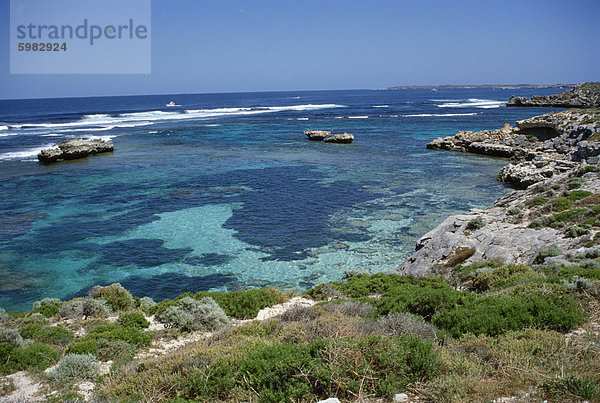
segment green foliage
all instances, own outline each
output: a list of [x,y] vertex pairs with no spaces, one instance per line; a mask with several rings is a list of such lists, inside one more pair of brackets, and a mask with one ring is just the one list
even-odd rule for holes
[[148,297],[143,297],[139,299],[139,305],[142,310],[146,313],[149,313],[151,310],[156,304],[156,303],[152,298]]
[[544,276],[534,271],[529,266],[514,264],[510,264],[483,271],[477,270],[472,281],[473,288],[480,292],[492,289],[500,289],[523,282],[527,282],[544,279]]
[[587,401],[594,400],[592,401],[600,400],[600,382],[592,377],[581,377],[574,375],[566,376],[546,382],[541,386],[547,397],[554,400],[555,399],[565,396],[582,399]]
[[532,200],[531,205],[535,206],[539,206],[544,205],[549,201],[549,199],[544,197],[536,197]]
[[97,299],[103,299],[110,305],[113,311],[124,311],[132,308],[134,303],[132,295],[118,283],[115,283],[105,287],[95,286],[90,292],[90,297]]
[[271,288],[265,289],[254,289],[222,293],[210,292],[199,292],[194,295],[194,299],[201,299],[207,297],[212,298],[225,312],[228,316],[239,319],[251,319],[255,317],[261,309],[281,303],[285,301],[285,297],[281,290]]
[[565,197],[569,199],[570,201],[575,202],[583,199],[587,197],[592,195],[593,193],[588,191],[582,190],[577,190],[569,192],[565,192]]
[[576,225],[569,227],[566,231],[566,236],[572,238],[576,238],[587,234],[590,232],[588,228],[583,228],[577,225]]
[[0,374],[7,375],[22,370],[41,371],[54,364],[59,360],[60,353],[47,345],[35,342],[23,347],[17,347],[8,343],[0,343]]
[[169,328],[177,328],[188,331],[203,329],[211,330],[225,325],[230,321],[222,308],[210,297],[205,297],[199,300],[189,297],[183,297],[178,302],[178,306],[169,306],[166,311],[159,315],[157,315],[157,319],[163,323]]
[[391,289],[381,297],[377,304],[377,313],[380,315],[385,315],[389,313],[397,313],[408,312],[429,319],[442,309],[447,305],[453,305],[457,303],[460,293],[452,289],[447,283],[443,282],[427,284],[424,280],[422,283],[418,282],[400,285]]
[[539,251],[535,259],[535,263],[542,264],[547,257],[553,257],[561,255],[563,252],[561,248],[555,244],[552,244],[547,247]]
[[560,197],[555,199],[552,203],[552,210],[557,212],[561,212],[568,209],[572,206],[573,201],[569,199],[564,197]]
[[246,349],[236,360],[213,359],[205,370],[199,369],[187,377],[183,392],[183,398],[211,401],[220,400],[239,400],[235,393],[246,393],[253,390],[258,401],[267,402],[292,401],[314,401],[334,395],[342,399],[352,399],[366,391],[375,395],[390,398],[409,383],[431,377],[438,373],[440,366],[431,344],[417,337],[406,337],[384,338],[376,336],[353,339],[323,340],[317,339],[307,344],[297,343],[287,343],[265,344]]
[[85,355],[77,354],[67,354],[59,362],[56,368],[49,372],[48,377],[53,381],[57,383],[68,383],[80,380],[93,380],[99,375],[99,363],[93,355],[89,354]]
[[135,327],[125,327],[115,323],[98,326],[85,336],[69,345],[66,353],[83,354],[92,354],[97,355],[99,347],[101,346],[103,341],[107,341],[119,340],[127,343],[133,346],[140,347],[149,345],[153,338],[151,334],[146,333]]
[[466,229],[469,230],[477,230],[483,228],[486,224],[485,220],[480,216],[478,216],[467,223]]
[[577,174],[578,176],[582,176],[590,172],[598,172],[600,169],[596,166],[588,165],[579,170]]
[[84,340],[79,340],[75,341],[68,346],[66,353],[71,354],[92,354],[96,355],[98,348],[98,339],[88,338]]
[[73,333],[61,326],[43,326],[36,324],[29,324],[20,329],[21,334],[24,338],[31,339],[44,343],[53,345],[64,346],[71,342],[74,338]]
[[118,361],[131,360],[136,352],[137,347],[125,341],[116,339],[99,339],[97,343],[97,348],[93,354],[99,359],[103,361],[109,361],[107,360]]
[[19,347],[23,345],[23,339],[21,333],[17,329],[13,329],[0,327],[0,343],[8,343],[16,347]]
[[55,298],[45,298],[41,300],[34,302],[33,307],[32,313],[39,313],[43,315],[48,318],[55,316],[59,313],[59,310],[62,303],[59,299]]
[[560,223],[564,224],[565,222],[570,221],[576,218],[583,213],[584,213],[585,210],[580,208],[576,208],[576,209],[569,210],[558,213],[553,215],[552,218],[555,223]]
[[136,327],[141,329],[149,327],[149,323],[143,314],[139,312],[132,312],[130,313],[123,314],[118,318],[118,323],[126,327]]
[[77,299],[63,303],[59,309],[59,316],[70,319],[80,319],[85,316],[86,318],[95,317],[105,317],[113,311],[106,301],[86,298],[84,299]]

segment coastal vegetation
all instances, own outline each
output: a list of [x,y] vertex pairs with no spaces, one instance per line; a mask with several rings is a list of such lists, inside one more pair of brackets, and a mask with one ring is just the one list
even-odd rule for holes
[[[512,396],[558,400],[583,399],[600,402],[599,331],[600,255],[575,256],[564,266],[502,264],[456,265],[446,278],[348,272],[346,280],[318,285],[301,295],[313,305],[291,306],[264,320],[243,321],[253,312],[285,302],[295,294],[267,288],[225,293],[182,294],[177,298],[144,305],[118,284],[91,291],[89,297],[63,302],[54,300],[36,303],[36,308],[24,314],[10,312],[2,314],[0,369],[4,376],[25,369],[40,382],[47,396],[61,402],[84,398],[79,386],[88,381],[95,385],[95,396],[101,401],[314,401],[334,396],[344,401],[381,398],[390,399],[398,393],[433,401],[482,400]],[[86,301],[98,301],[111,308],[109,313],[92,311],[79,317],[61,315],[63,307]],[[188,338],[180,348],[146,356],[154,349]],[[57,313],[48,317],[36,312],[41,306],[58,306]],[[542,254],[546,257],[562,253],[554,245]],[[13,389],[6,386],[5,395]]]

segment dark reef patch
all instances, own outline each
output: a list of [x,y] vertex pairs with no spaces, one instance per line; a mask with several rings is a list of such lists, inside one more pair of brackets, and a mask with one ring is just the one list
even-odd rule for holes
[[156,239],[131,239],[129,240],[115,242],[105,245],[86,246],[87,250],[92,253],[102,253],[102,257],[93,264],[95,265],[152,267],[167,263],[181,260],[193,250],[191,249],[171,249],[163,247],[164,241]]
[[226,263],[232,260],[234,258],[229,255],[214,253],[209,253],[199,256],[192,256],[185,259],[184,263],[191,265],[198,266],[218,266]]

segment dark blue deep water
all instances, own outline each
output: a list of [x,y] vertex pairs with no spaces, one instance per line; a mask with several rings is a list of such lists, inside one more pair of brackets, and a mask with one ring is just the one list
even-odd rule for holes
[[[187,290],[231,290],[260,286],[302,289],[324,281],[341,279],[345,270],[392,271],[413,251],[416,240],[448,215],[476,207],[485,208],[508,189],[494,179],[504,161],[457,153],[426,151],[425,144],[432,139],[465,130],[493,129],[549,110],[504,108],[503,103],[512,95],[553,94],[562,90],[479,89],[326,91],[119,97],[0,101],[0,305],[6,309],[30,309],[32,302],[48,296],[66,298],[80,294],[95,284],[121,283],[138,296],[171,297]],[[35,154],[44,147],[75,136],[113,138],[115,153],[46,166],[38,163]],[[301,131],[308,129],[324,129],[355,134],[352,146],[309,142]],[[178,106],[164,106],[172,99]]]

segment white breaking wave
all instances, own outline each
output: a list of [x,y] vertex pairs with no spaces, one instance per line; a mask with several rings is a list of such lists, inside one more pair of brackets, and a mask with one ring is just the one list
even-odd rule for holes
[[3,130],[8,130],[8,126],[0,125],[0,131]]
[[447,102],[436,106],[438,107],[445,108],[467,108],[469,107],[487,109],[494,108],[498,108],[504,105],[506,103],[503,101],[494,100],[476,99],[472,98],[467,100],[457,100],[453,102]]
[[[25,130],[30,134],[34,131],[42,129],[52,129],[52,131],[68,132],[79,131],[101,131],[115,128],[144,126],[167,121],[202,119],[206,119],[227,116],[239,116],[288,111],[302,111],[344,107],[343,105],[331,104],[307,104],[303,105],[281,106],[249,108],[221,108],[178,111],[162,111],[158,110],[141,112],[125,113],[114,116],[103,114],[84,115],[79,121],[59,123],[39,123],[11,125],[11,128]],[[41,131],[38,135],[45,132]]]
[[35,148],[28,149],[17,151],[4,153],[0,154],[0,160],[21,159],[31,157],[36,157],[38,153],[44,149],[51,148],[54,144],[48,144],[43,146]]
[[302,117],[300,118],[295,119],[298,120],[305,121],[310,119],[307,117]]
[[388,105],[374,105],[371,107],[376,108],[387,108],[390,106]]
[[367,119],[370,117],[365,115],[366,116],[349,116],[346,118],[351,119]]
[[439,114],[415,114],[401,115],[404,117],[443,117],[464,116],[471,116],[476,115],[478,114],[474,112],[472,113],[459,113]]

